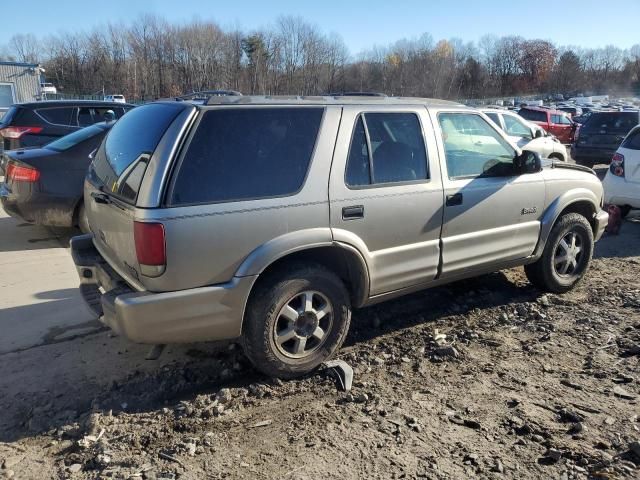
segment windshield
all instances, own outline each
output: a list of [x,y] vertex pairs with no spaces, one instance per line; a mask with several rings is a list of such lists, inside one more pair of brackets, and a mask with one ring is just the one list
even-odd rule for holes
[[103,126],[92,125],[88,127],[81,129],[58,139],[46,145],[46,148],[49,149],[60,152],[65,151],[91,138],[104,133],[107,129]]
[[640,117],[638,112],[602,112],[598,113],[595,113],[590,116],[582,128],[585,130],[608,130],[619,131],[627,133],[635,126],[639,124]]

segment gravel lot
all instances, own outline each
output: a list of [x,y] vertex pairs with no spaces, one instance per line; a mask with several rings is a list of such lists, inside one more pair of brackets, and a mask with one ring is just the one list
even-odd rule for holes
[[356,370],[352,391],[343,392],[333,371],[324,370],[303,379],[285,382],[270,380],[254,373],[235,344],[172,346],[156,361],[145,361],[146,348],[128,343],[101,329],[59,341],[0,355],[0,478],[179,478],[183,479],[220,478],[296,479],[329,478],[502,478],[525,479],[554,478],[640,478],[640,230],[640,214],[624,222],[620,236],[605,236],[597,246],[594,261],[586,280],[574,291],[565,295],[542,295],[528,284],[521,269],[514,269],[415,294],[356,312],[348,342],[338,355]]

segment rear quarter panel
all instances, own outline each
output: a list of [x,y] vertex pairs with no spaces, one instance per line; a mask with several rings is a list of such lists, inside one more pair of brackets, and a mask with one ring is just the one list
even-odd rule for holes
[[201,205],[155,209],[136,209],[136,218],[164,223],[166,236],[167,262],[165,273],[158,278],[143,278],[144,287],[152,291],[171,291],[227,282],[232,279],[246,258],[269,242],[298,232],[314,230],[313,237],[316,242],[330,242],[328,191],[328,179],[341,112],[340,107],[331,107],[326,108],[307,176],[301,190],[292,196]]

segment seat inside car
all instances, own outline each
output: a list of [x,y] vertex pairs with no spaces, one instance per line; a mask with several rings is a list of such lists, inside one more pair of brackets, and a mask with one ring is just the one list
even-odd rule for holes
[[375,183],[386,183],[411,180],[416,180],[418,176],[415,170],[415,163],[413,150],[406,144],[399,142],[385,141],[376,148],[373,154],[374,179]]

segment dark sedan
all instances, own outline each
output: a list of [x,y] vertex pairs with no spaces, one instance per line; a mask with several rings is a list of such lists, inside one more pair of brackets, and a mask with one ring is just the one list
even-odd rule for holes
[[84,231],[88,230],[83,203],[83,183],[93,152],[97,149],[108,131],[115,122],[111,121],[92,125],[65,136],[41,148],[23,149],[3,152],[6,165],[5,180],[0,186],[0,200],[5,211],[12,216],[20,218],[28,222],[49,226],[68,227],[77,226]]

